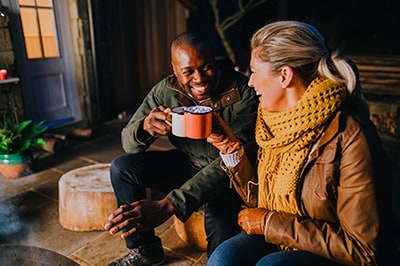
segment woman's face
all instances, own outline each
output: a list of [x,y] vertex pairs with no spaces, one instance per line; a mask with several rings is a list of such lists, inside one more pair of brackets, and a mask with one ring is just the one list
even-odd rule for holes
[[279,72],[277,73],[273,71],[270,63],[262,62],[257,56],[260,48],[255,48],[251,53],[250,67],[251,73],[248,85],[254,88],[259,98],[261,108],[271,112],[282,111],[287,109],[286,91],[281,82],[281,76]]

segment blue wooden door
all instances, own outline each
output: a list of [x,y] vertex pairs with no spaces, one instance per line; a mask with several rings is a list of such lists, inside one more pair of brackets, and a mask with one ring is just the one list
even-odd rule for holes
[[76,82],[69,19],[68,1],[40,0],[4,0],[10,17],[10,28],[12,41],[20,83],[26,117],[35,121],[45,120],[51,126],[58,126],[80,121],[81,115]]

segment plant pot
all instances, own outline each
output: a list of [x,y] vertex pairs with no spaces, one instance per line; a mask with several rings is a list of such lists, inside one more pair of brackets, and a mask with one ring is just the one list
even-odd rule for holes
[[0,174],[7,178],[12,179],[16,179],[26,175],[30,173],[31,156],[24,154],[0,154]]

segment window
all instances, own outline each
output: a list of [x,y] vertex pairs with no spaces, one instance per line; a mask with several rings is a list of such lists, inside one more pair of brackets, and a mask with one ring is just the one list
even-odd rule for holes
[[59,57],[59,48],[54,15],[53,3],[52,0],[19,0],[20,13],[23,32],[25,43],[26,51],[28,59]]

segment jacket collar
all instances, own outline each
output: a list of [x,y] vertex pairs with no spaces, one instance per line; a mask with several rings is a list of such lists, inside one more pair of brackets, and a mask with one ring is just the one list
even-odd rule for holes
[[327,127],[324,133],[318,142],[318,144],[316,148],[310,155],[310,159],[314,159],[318,157],[320,152],[321,148],[333,138],[334,138],[339,131],[340,125],[340,121],[342,116],[342,112],[338,111],[334,118],[332,120]]

